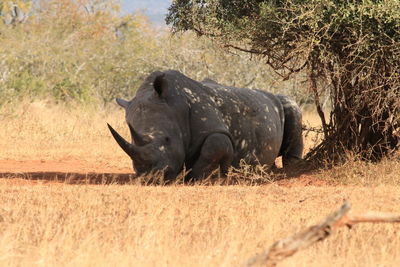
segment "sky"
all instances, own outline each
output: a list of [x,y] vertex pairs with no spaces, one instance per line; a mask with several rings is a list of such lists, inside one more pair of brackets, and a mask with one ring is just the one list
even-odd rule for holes
[[121,0],[122,4],[122,9],[123,13],[131,13],[137,11],[141,11],[145,13],[149,18],[152,22],[158,25],[165,25],[164,18],[168,8],[173,0]]

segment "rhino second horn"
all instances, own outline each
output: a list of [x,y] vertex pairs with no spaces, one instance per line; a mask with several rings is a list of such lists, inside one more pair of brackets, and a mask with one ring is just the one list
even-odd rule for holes
[[126,109],[127,109],[127,108],[129,105],[129,101],[123,100],[125,99],[116,98],[116,102],[122,107]]
[[114,138],[119,145],[131,158],[136,154],[138,153],[138,148],[135,146],[126,141],[126,140],[107,123],[108,127]]
[[136,145],[140,146],[144,146],[144,145],[148,144],[139,133],[135,131],[133,127],[129,124],[128,124],[131,134],[132,138]]

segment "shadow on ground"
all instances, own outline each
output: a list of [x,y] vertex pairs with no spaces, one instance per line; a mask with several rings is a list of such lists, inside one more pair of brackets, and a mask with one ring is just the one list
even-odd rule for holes
[[60,182],[70,184],[121,184],[134,183],[135,179],[134,174],[130,173],[123,174],[119,173],[77,173],[55,172],[48,172],[45,171],[41,172],[24,172],[18,173],[6,172],[0,173],[0,178],[7,179],[23,179],[37,181],[41,181]]
[[17,172],[0,172],[0,179],[9,179],[10,183],[14,179],[21,179],[27,182],[31,181],[35,183],[54,183],[77,184],[125,184],[148,185],[175,185],[179,184],[192,185],[201,185],[205,186],[212,185],[262,185],[274,183],[283,184],[289,183],[305,177],[312,179],[315,170],[308,165],[302,165],[295,168],[285,169],[279,168],[267,169],[259,168],[232,170],[227,177],[218,177],[218,175],[211,176],[207,178],[195,181],[185,181],[185,173],[180,174],[174,181],[164,181],[163,176],[159,173],[152,174],[145,176],[137,177],[132,173],[101,173],[89,172],[85,173],[81,172],[41,171]]

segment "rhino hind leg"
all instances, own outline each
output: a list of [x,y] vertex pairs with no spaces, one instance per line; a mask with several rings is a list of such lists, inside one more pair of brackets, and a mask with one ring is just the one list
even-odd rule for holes
[[191,171],[186,179],[192,179],[196,180],[208,177],[215,170],[220,166],[220,173],[222,176],[226,176],[229,168],[233,159],[234,152],[231,140],[227,135],[219,133],[214,133],[207,137],[202,146],[199,157],[193,166]]
[[302,116],[301,111],[298,105],[292,100],[286,96],[278,95],[277,97],[279,98],[284,108],[284,112],[285,118],[283,139],[279,155],[283,156],[282,157],[282,162],[284,167],[297,162],[302,159],[303,150],[302,125]]

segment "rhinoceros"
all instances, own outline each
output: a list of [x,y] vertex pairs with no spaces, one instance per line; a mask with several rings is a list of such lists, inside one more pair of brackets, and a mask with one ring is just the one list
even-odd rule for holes
[[117,98],[116,102],[126,110],[126,121],[129,126],[132,142],[127,141],[108,124],[109,129],[119,145],[128,155],[132,160],[134,171],[138,175],[159,171],[163,173],[166,180],[174,179],[185,167],[188,171],[186,179],[200,179],[209,175],[219,167],[220,175],[226,175],[230,166],[238,167],[241,162],[252,165],[262,164],[272,168],[277,157],[282,156],[284,166],[301,159],[303,149],[301,111],[297,104],[287,96],[273,94],[259,90],[225,86],[208,79],[201,82],[196,81],[177,71],[169,70],[164,72],[157,71],[150,74],[138,89],[134,98],[129,101]]

